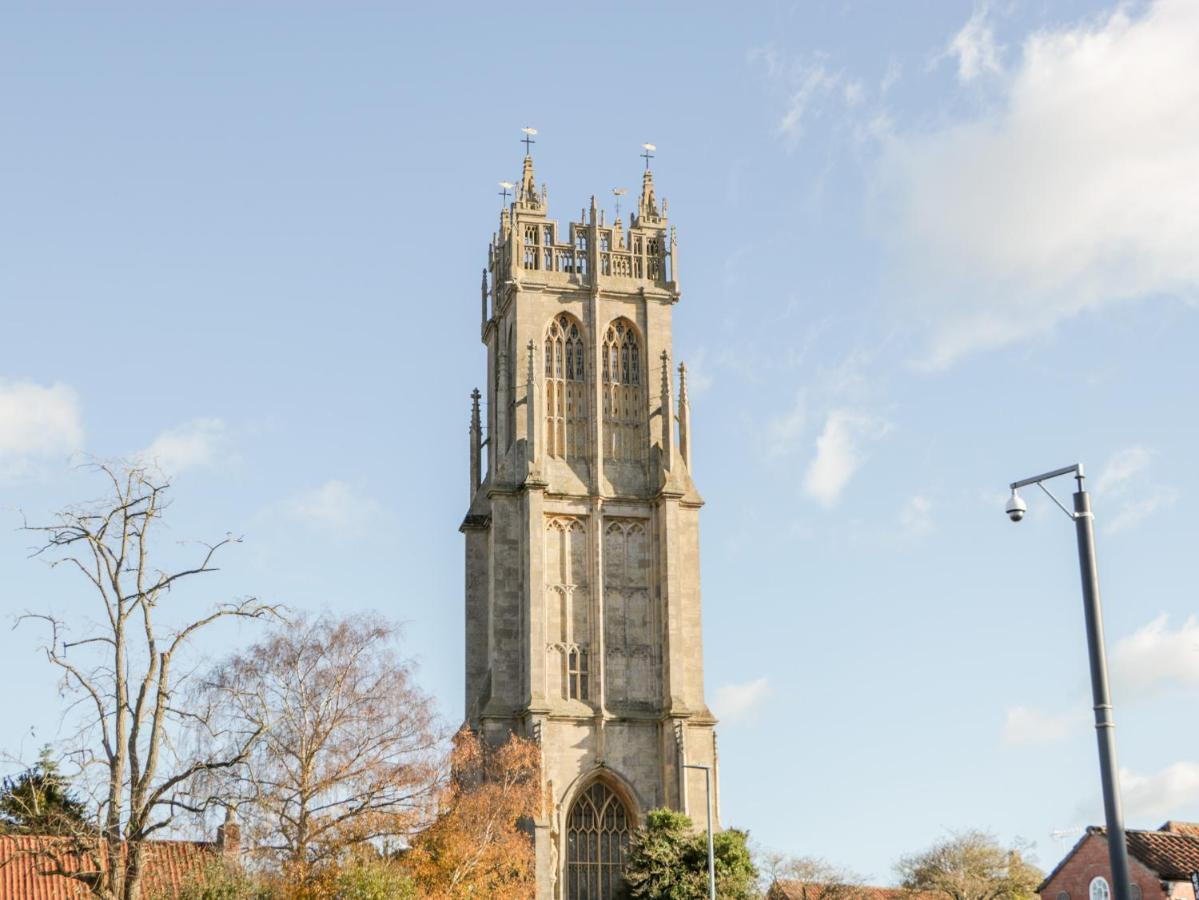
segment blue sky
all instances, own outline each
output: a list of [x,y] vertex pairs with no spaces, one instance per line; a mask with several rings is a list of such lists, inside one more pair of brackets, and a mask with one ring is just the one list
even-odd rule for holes
[[[375,609],[406,623],[406,645],[450,722],[461,715],[461,520],[466,504],[468,393],[484,379],[476,291],[500,204],[495,183],[519,174],[521,125],[537,126],[536,171],[560,220],[638,180],[640,143],[656,143],[655,181],[679,230],[683,298],[676,310],[676,355],[692,372],[694,467],[705,500],[702,539],[708,693],[720,725],[722,817],[773,849],[822,857],[887,883],[895,858],[965,826],[1034,841],[1042,866],[1052,866],[1083,825],[1101,821],[1072,526],[1041,496],[1019,528],[1001,513],[1008,481],[1082,460],[1092,481],[1129,825],[1152,828],[1167,817],[1199,819],[1199,622],[1190,566],[1199,530],[1187,512],[1195,497],[1199,187],[1199,12],[1188,3],[1009,2],[528,5],[279,4],[7,4],[0,16],[3,205],[0,214],[0,475],[5,507],[40,516],[101,489],[71,461],[151,450],[176,474],[172,537],[246,536],[192,603],[251,593],[302,608]],[[55,679],[26,627],[0,631],[0,674],[6,690],[0,748],[25,758],[65,731]],[[30,541],[13,511],[0,550],[5,610],[82,610],[78,584],[26,558]],[[211,658],[254,632],[229,628],[198,649]]]

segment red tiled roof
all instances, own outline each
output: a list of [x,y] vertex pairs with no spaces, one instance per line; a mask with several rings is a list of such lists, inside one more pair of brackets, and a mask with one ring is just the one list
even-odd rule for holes
[[1158,830],[1164,832],[1170,832],[1182,834],[1194,837],[1199,837],[1199,823],[1195,823],[1175,820],[1169,820],[1162,825]]
[[828,885],[794,880],[778,880],[773,883],[767,895],[768,900],[822,900],[822,896],[828,890],[828,900],[945,900],[942,896],[936,893],[912,891],[902,888],[893,888],[870,886],[838,885],[830,889]]
[[[0,836],[0,900],[73,900],[87,896],[87,888],[80,882],[61,875],[47,874],[48,870],[60,867],[71,872],[86,871],[90,863],[73,851],[68,839],[44,836]],[[143,895],[148,896],[170,892],[179,887],[191,876],[200,874],[207,863],[216,857],[216,845],[207,842],[173,841],[146,842],[143,884]]]

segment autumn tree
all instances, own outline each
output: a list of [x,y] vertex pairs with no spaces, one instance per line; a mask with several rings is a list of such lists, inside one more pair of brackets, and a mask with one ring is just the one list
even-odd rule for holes
[[[689,817],[679,811],[663,808],[649,811],[645,824],[633,835],[625,869],[625,896],[637,900],[705,900],[708,896],[708,862],[706,834],[698,831]],[[713,845],[717,896],[729,900],[751,900],[757,896],[757,871],[748,848],[746,833],[735,829],[726,829],[714,835]]]
[[19,775],[6,778],[0,784],[0,833],[50,835],[69,835],[83,832],[88,828],[87,808],[72,790],[68,781],[60,772],[58,763],[48,745],[43,747],[37,762]]
[[404,861],[419,889],[420,896],[437,900],[451,900],[462,897],[487,897],[496,900],[531,900],[535,892],[534,851],[531,835],[523,826],[538,813],[542,800],[540,785],[540,749],[535,742],[512,735],[500,746],[490,746],[477,734],[463,727],[455,736],[451,759],[451,776],[442,794],[440,814],[436,821],[416,838]]
[[338,863],[362,845],[405,839],[428,821],[436,798],[441,762],[441,737],[432,701],[415,683],[411,664],[396,653],[396,629],[379,618],[367,616],[340,618],[326,616],[298,619],[278,628],[264,640],[220,664],[203,682],[200,704],[219,706],[226,733],[252,732],[261,736],[238,766],[220,774],[208,790],[236,805],[251,852],[283,869],[295,880],[308,883],[322,868]]
[[71,708],[78,726],[74,756],[89,792],[90,823],[72,830],[71,840],[54,845],[79,860],[79,867],[52,859],[47,869],[79,881],[102,900],[138,900],[141,895],[145,841],[169,828],[179,813],[204,807],[192,790],[199,775],[236,766],[257,736],[253,730],[222,734],[220,754],[196,755],[186,752],[189,734],[214,731],[211,707],[174,703],[188,676],[178,662],[195,636],[224,617],[259,618],[275,611],[252,597],[195,609],[186,601],[185,585],[215,570],[217,557],[235,538],[200,545],[194,556],[171,568],[160,568],[156,549],[170,484],[152,469],[139,464],[93,466],[106,482],[105,499],[62,511],[47,524],[24,526],[42,540],[34,555],[78,575],[84,587],[82,611],[68,619],[46,612],[30,612],[20,618],[40,621],[49,630],[44,655],[62,673],[63,687],[80,701]]
[[941,894],[952,900],[1033,900],[1044,873],[1025,859],[1023,848],[1019,845],[1009,848],[1002,846],[994,836],[981,831],[971,830],[955,833],[925,851],[902,858],[895,868],[904,887],[912,890]]

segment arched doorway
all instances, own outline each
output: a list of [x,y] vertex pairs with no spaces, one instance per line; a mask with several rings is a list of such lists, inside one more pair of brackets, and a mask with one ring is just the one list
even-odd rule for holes
[[575,800],[568,817],[566,831],[566,900],[612,900],[623,881],[622,869],[625,861],[632,829],[631,818],[623,800],[603,782],[596,781]]

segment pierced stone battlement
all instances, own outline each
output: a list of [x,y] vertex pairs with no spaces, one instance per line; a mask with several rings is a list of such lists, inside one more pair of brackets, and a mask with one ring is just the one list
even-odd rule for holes
[[525,155],[521,182],[514,199],[501,213],[499,230],[494,234],[489,250],[488,266],[493,287],[521,281],[564,287],[591,287],[606,279],[649,284],[678,293],[677,241],[674,229],[667,224],[665,200],[659,209],[651,170],[645,169],[638,207],[627,225],[619,217],[610,225],[606,224],[604,211],[598,209],[594,195],[589,210],[582,210],[578,220],[569,222],[564,229],[548,216],[548,192],[544,185],[539,193],[536,188],[532,156]]

